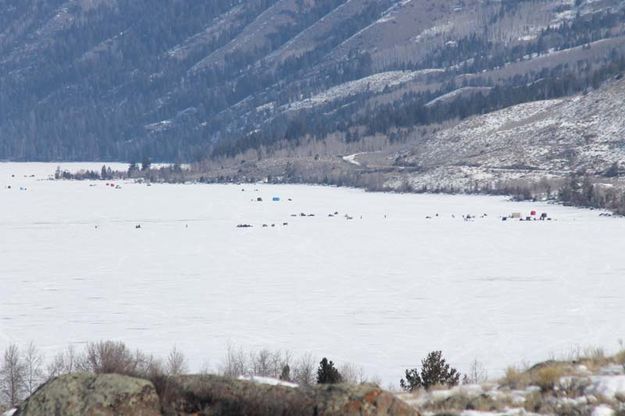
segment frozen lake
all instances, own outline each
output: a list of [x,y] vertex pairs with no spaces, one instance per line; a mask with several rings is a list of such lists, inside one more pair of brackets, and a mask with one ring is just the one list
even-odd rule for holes
[[[575,346],[597,345],[613,351],[625,333],[625,219],[599,217],[598,212],[534,203],[512,203],[496,197],[378,194],[358,190],[308,186],[144,185],[120,182],[122,189],[113,189],[100,182],[47,181],[56,164],[0,164],[0,348],[13,341],[23,345],[33,340],[50,355],[66,346],[104,339],[123,340],[130,346],[163,356],[175,345],[186,354],[195,370],[206,363],[214,369],[220,364],[229,343],[248,348],[289,349],[297,355],[305,352],[363,366],[366,373],[396,384],[406,368],[416,366],[430,350],[442,349],[451,363],[464,370],[477,358],[495,375],[511,364],[541,360],[570,351]],[[549,222],[502,222],[499,217],[517,211],[527,214],[531,210],[545,211],[556,220]],[[489,215],[466,223],[461,214]],[[235,228],[243,222],[255,228]]]

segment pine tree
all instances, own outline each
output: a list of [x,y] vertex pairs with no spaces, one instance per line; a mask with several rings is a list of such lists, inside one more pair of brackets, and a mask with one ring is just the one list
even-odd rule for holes
[[413,391],[423,386],[426,390],[435,385],[441,385],[454,386],[458,384],[460,379],[460,374],[455,368],[451,368],[442,357],[442,351],[432,351],[421,363],[421,370],[415,369],[407,369],[405,373],[406,379],[400,379],[400,386],[407,391]]
[[319,367],[317,371],[317,384],[336,384],[342,382],[342,377],[339,372],[334,366],[333,362],[328,360],[324,357],[321,361]]
[[280,380],[289,382],[290,380],[291,382],[290,367],[287,363],[282,369],[280,377]]

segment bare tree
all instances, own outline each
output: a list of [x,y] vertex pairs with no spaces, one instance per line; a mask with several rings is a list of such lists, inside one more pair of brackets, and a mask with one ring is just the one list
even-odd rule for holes
[[280,351],[271,351],[267,349],[263,349],[256,353],[250,353],[250,366],[249,373],[253,375],[277,378],[281,377],[285,367],[289,366],[291,359],[291,355],[288,351],[284,353]]
[[233,377],[237,377],[241,375],[246,375],[248,366],[247,363],[247,358],[244,352],[241,348],[238,349],[231,345],[228,345],[225,358],[223,363],[221,367],[221,373],[226,376]]
[[362,384],[368,382],[364,373],[364,369],[355,365],[351,363],[347,363],[340,366],[338,370],[341,375],[343,382],[351,384]]
[[0,366],[0,391],[6,403],[12,407],[17,406],[21,400],[24,391],[25,373],[25,367],[23,362],[17,345],[11,344],[5,349],[2,362]]
[[167,358],[166,365],[166,374],[174,376],[181,375],[188,371],[187,361],[182,352],[180,352],[175,346],[170,352]]
[[481,362],[476,359],[471,364],[470,368],[468,372],[465,376],[463,380],[463,384],[478,384],[486,382],[488,378],[488,374],[485,366]]
[[74,348],[71,344],[63,351],[56,354],[46,368],[47,378],[50,379],[57,377],[61,375],[73,373],[77,369],[77,365],[78,357]]
[[299,358],[294,364],[293,368],[291,369],[292,379],[295,382],[301,385],[312,385],[316,383],[317,369],[317,363],[315,359],[308,353]]
[[44,379],[43,364],[44,360],[43,356],[31,340],[23,356],[23,363],[25,371],[25,387],[28,394],[30,395],[43,383]]

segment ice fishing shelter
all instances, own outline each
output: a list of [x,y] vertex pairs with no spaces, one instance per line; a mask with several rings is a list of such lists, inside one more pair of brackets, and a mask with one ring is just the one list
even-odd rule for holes
[[513,212],[510,216],[510,218],[515,219],[520,219],[522,216],[520,212]]
[[279,198],[281,197],[275,196],[272,198],[273,202],[280,202],[281,199]]

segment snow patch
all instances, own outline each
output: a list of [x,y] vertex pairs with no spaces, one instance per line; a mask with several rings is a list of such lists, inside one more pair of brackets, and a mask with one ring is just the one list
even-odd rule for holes
[[416,71],[391,71],[378,73],[364,78],[348,82],[335,86],[312,97],[287,105],[285,110],[299,110],[311,108],[354,95],[365,92],[380,93],[387,87],[394,87],[411,81],[421,76],[444,71],[441,69],[427,69]]
[[268,377],[256,376],[239,376],[238,378],[239,380],[250,381],[258,384],[262,384],[276,386],[283,386],[293,388],[298,388],[299,386],[298,384],[285,381],[273,378]]
[[609,407],[606,405],[600,405],[594,409],[591,415],[594,416],[612,416],[615,414],[614,410]]
[[591,377],[592,384],[586,390],[587,394],[601,395],[610,399],[614,399],[616,395],[625,395],[625,375],[618,376],[595,376]]
[[361,164],[360,162],[356,160],[356,157],[363,153],[357,153],[351,155],[345,156],[342,158],[344,161],[357,166],[361,166]]

